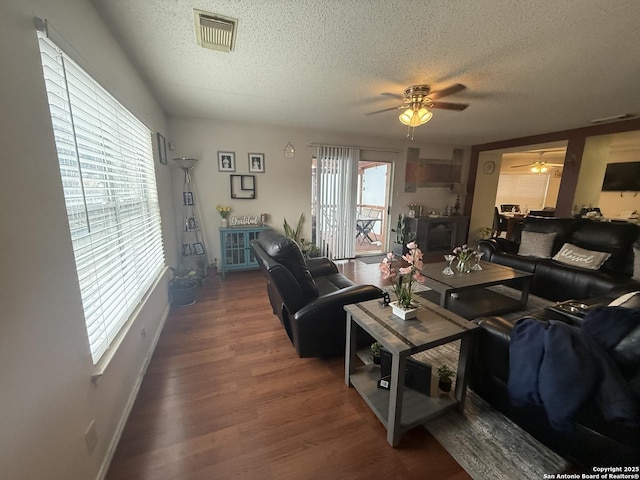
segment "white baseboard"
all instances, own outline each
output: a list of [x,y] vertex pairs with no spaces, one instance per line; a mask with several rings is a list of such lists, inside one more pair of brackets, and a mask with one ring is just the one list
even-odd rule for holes
[[123,431],[136,399],[143,379],[162,332],[170,311],[171,306],[168,304],[162,316],[161,321],[147,353],[140,372],[135,383],[113,437],[111,441],[100,469],[95,480],[104,480],[122,435]]

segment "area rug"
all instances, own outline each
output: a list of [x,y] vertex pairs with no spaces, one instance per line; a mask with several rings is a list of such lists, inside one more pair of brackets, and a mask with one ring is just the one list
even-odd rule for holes
[[[473,479],[512,480],[539,480],[545,475],[562,473],[570,466],[569,462],[546,447],[514,423],[492,407],[472,390],[468,389],[463,414],[453,410],[424,424],[427,429],[447,451],[465,470]],[[459,351],[459,341],[416,354],[413,358],[437,367],[444,364],[456,371]],[[552,302],[530,295],[527,312],[516,312],[502,317],[515,318],[547,306]],[[491,287],[505,295],[519,298],[520,292],[507,286]],[[370,363],[369,352],[367,350],[357,353],[364,363]],[[428,288],[420,285],[424,289]]]
[[[546,474],[555,474],[563,472],[569,467],[570,463],[550,450],[506,417],[492,407],[470,389],[468,390],[463,414],[451,411],[426,423],[425,427],[460,465],[475,479],[502,479],[539,480]],[[414,355],[414,357],[432,365],[445,364],[456,371],[459,348],[459,342],[454,342]]]
[[358,260],[366,264],[376,264],[381,262],[386,255],[374,255],[372,256],[367,256],[357,257],[357,261]]

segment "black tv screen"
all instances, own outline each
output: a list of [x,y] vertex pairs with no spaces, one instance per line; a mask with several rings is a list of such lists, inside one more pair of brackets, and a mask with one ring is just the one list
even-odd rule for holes
[[608,163],[606,169],[602,189],[602,191],[640,191],[640,162],[627,162],[625,163]]

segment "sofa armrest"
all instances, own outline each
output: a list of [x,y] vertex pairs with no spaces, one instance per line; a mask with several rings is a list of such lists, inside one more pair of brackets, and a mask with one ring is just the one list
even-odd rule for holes
[[296,320],[301,321],[306,318],[320,318],[329,311],[336,308],[342,310],[345,305],[366,301],[382,297],[383,291],[379,288],[372,285],[354,285],[319,297],[296,312],[294,316]]
[[312,258],[306,258],[307,267],[313,278],[315,278],[335,273],[338,273],[338,269],[333,261],[326,257],[316,257]]
[[510,340],[510,334],[513,327],[513,323],[498,316],[493,316],[491,317],[484,317],[478,321],[478,325],[482,327],[487,333],[500,339],[508,343]]
[[483,239],[478,242],[478,250],[484,253],[487,260],[490,260],[494,253],[498,252],[503,253],[508,253],[517,254],[519,246],[516,242],[502,238],[496,237],[487,239]]

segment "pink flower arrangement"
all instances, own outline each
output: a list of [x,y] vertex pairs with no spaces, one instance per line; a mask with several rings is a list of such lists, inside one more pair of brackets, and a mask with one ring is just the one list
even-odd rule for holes
[[397,258],[390,251],[380,264],[380,269],[382,273],[382,278],[391,280],[394,292],[396,294],[399,305],[405,308],[410,308],[413,295],[413,281],[420,283],[424,282],[425,278],[419,271],[423,266],[423,255],[416,242],[411,242],[407,244],[408,253],[401,257],[409,266],[397,268],[397,274],[392,262]]

